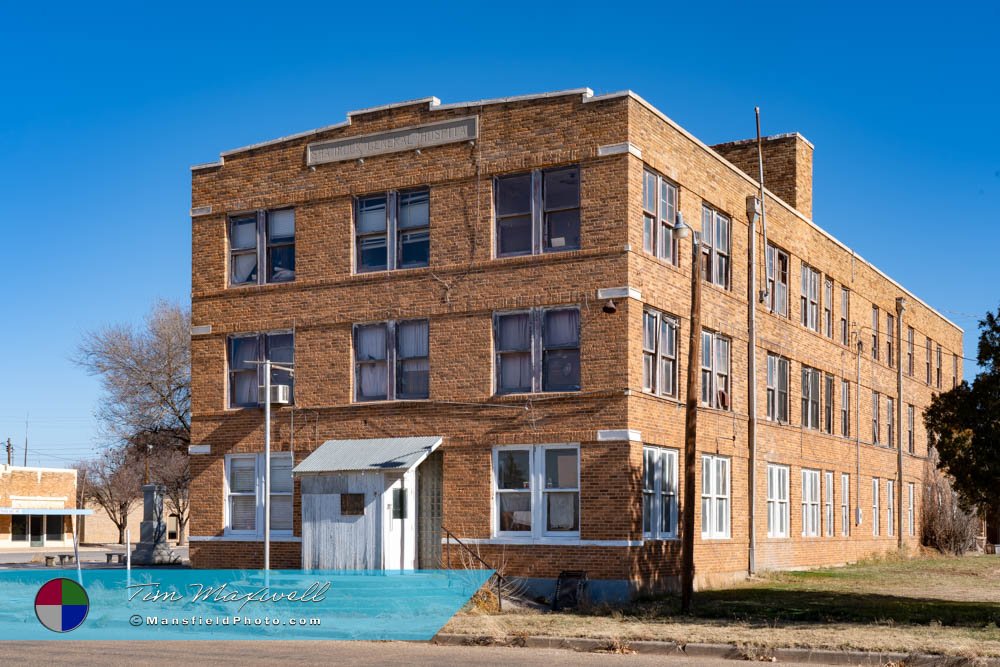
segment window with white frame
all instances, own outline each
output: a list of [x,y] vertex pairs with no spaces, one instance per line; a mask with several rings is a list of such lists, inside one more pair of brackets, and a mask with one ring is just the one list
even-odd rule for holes
[[914,499],[915,492],[914,483],[907,483],[908,505],[908,532],[909,536],[914,536],[915,532],[915,497]]
[[429,189],[423,188],[406,191],[391,191],[357,198],[355,204],[356,273],[360,273],[429,266],[430,238],[430,222]]
[[781,423],[787,423],[789,418],[789,361],[783,357],[769,353],[767,357],[766,402],[766,418]]
[[840,507],[841,519],[841,535],[846,536],[850,536],[850,475],[847,473],[841,473],[841,503]]
[[244,214],[234,215],[229,218],[229,241],[230,259],[229,286],[276,283],[293,281],[295,277],[295,214],[292,208],[261,210]]
[[936,387],[940,389],[942,386],[942,349],[940,345],[936,345]]
[[834,536],[834,476],[832,471],[824,471],[824,532],[826,536]]
[[908,327],[907,332],[907,374],[912,377],[914,373],[914,331],[913,327]]
[[429,397],[429,320],[408,320],[361,324],[354,325],[355,377],[355,402],[390,400],[425,399]]
[[953,353],[952,376],[952,388],[957,388],[958,364],[958,355],[955,353]]
[[907,445],[909,453],[914,453],[915,444],[914,441],[915,411],[914,406],[907,404]]
[[820,535],[820,478],[818,470],[803,469],[801,473],[802,483],[802,535],[806,537],[816,537]]
[[677,186],[651,170],[645,169],[643,179],[643,242],[645,252],[649,253],[676,265],[678,260],[677,241],[672,234],[676,217],[678,191]]
[[849,345],[849,309],[850,293],[847,287],[841,287],[841,294],[840,321],[840,334],[841,344],[845,345]]
[[643,533],[646,538],[655,539],[672,539],[677,537],[677,527],[678,505],[677,499],[678,479],[678,450],[654,447],[643,447]]
[[703,539],[726,539],[730,537],[730,462],[728,458],[710,455],[702,455],[701,530]]
[[824,313],[824,333],[829,338],[833,338],[833,293],[834,295],[833,281],[827,276],[824,285],[823,307]]
[[895,411],[894,406],[895,402],[892,397],[887,397],[887,422],[888,438],[887,447],[896,447],[895,432]]
[[824,387],[823,422],[822,429],[824,433],[833,434],[834,412],[834,377],[831,375],[824,375]]
[[678,375],[677,352],[678,319],[652,309],[645,309],[643,315],[643,389],[648,392],[671,397],[678,397]]
[[730,373],[729,369],[730,361],[730,339],[719,334],[703,330],[702,334],[701,365],[701,404],[710,407],[726,410],[730,409],[730,388],[729,383]]
[[878,392],[872,391],[872,444],[880,444],[880,404],[881,406],[880,395]]
[[294,377],[290,369],[294,364],[294,336],[292,332],[257,333],[234,334],[228,337],[227,351],[229,408],[258,407],[260,395],[259,390],[264,384],[264,361],[268,360],[284,368],[272,367],[271,376],[271,385],[288,385],[290,389],[290,396],[294,401]]
[[702,271],[702,278],[708,282],[726,289],[730,289],[730,250],[731,228],[730,218],[706,204],[703,204],[703,214],[701,244],[703,256]]
[[820,332],[819,308],[820,291],[820,273],[803,262],[801,269],[801,288],[800,307],[801,323],[808,328]]
[[887,536],[894,536],[895,520],[895,484],[894,480],[886,480],[887,500],[886,506],[887,512]]
[[496,447],[493,452],[494,486],[494,533],[499,536],[516,536],[537,538],[552,537],[579,537],[579,448],[574,445],[536,445],[526,446]]
[[768,464],[767,469],[767,536],[773,538],[783,538],[789,536],[789,467],[781,465]]
[[537,254],[580,249],[580,167],[572,166],[501,176],[494,179],[496,232],[496,257]]
[[773,245],[768,244],[766,250],[766,271],[768,294],[768,303],[770,311],[788,317],[789,257],[787,253]]
[[801,425],[805,428],[820,429],[820,397],[822,373],[816,369],[803,366],[801,375],[802,379],[801,406]]
[[850,384],[848,380],[842,378],[841,383],[841,404],[840,408],[841,420],[841,435],[844,437],[850,437]]
[[887,357],[887,362],[889,367],[894,367],[895,360],[894,357],[894,346],[895,318],[893,314],[887,313],[886,347]]
[[496,394],[577,391],[581,389],[580,370],[580,311],[578,307],[556,307],[494,314],[494,334]]
[[[225,513],[225,534],[263,537],[264,523],[265,454],[253,454],[230,454],[225,456],[225,490],[226,494]],[[292,474],[293,460],[290,452],[272,452],[270,456],[271,464],[271,486],[270,503],[271,531],[276,534],[291,534],[293,526],[293,483]]]
[[879,321],[880,313],[879,309],[876,305],[872,305],[872,351],[872,359],[879,360]]
[[872,481],[872,525],[873,536],[879,536],[880,511],[879,506],[879,478],[873,476]]

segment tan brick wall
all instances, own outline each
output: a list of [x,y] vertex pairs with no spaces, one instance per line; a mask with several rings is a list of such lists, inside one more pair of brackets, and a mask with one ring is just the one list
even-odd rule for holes
[[[212,206],[212,214],[193,218],[193,324],[212,325],[212,334],[193,338],[193,445],[210,444],[211,455],[192,456],[192,536],[222,535],[224,454],[263,450],[261,410],[226,410],[226,335],[234,332],[295,329],[296,406],[273,411],[272,448],[295,452],[296,463],[328,438],[444,435],[444,525],[462,538],[490,538],[492,447],[502,444],[581,443],[581,546],[479,545],[482,554],[506,563],[509,574],[550,577],[565,569],[586,569],[593,578],[632,580],[638,588],[670,586],[679,567],[679,542],[647,542],[641,546],[603,546],[585,541],[641,542],[641,443],[596,441],[598,429],[638,429],[646,443],[681,449],[685,415],[681,402],[642,394],[641,326],[644,303],[680,318],[680,387],[686,371],[690,280],[690,241],[683,241],[677,268],[642,253],[641,181],[644,163],[678,183],[680,211],[698,229],[703,200],[732,216],[732,291],[704,285],[703,324],[732,338],[732,411],[701,410],[698,450],[732,457],[732,537],[703,544],[696,534],[698,573],[704,585],[746,572],[748,539],[747,356],[746,196],[755,192],[754,183],[632,97],[584,103],[574,95],[462,109],[429,110],[425,102],[352,117],[350,126],[227,156],[224,165],[194,171],[192,206]],[[855,329],[869,323],[871,303],[891,309],[900,289],[785,206],[768,200],[769,237],[791,254],[788,319],[758,310],[758,555],[759,567],[788,567],[843,562],[895,546],[895,538],[870,536],[870,476],[894,477],[894,451],[861,441],[861,505],[869,513],[850,538],[800,538],[799,469],[805,467],[836,471],[838,523],[840,472],[848,472],[857,486],[855,442],[800,428],[798,379],[802,361],[852,383],[852,399],[858,389],[854,350],[799,325],[799,266],[803,260],[833,278],[851,289],[850,321]],[[581,310],[582,392],[572,394],[493,396],[492,313],[498,310],[579,303]],[[493,260],[492,176],[563,163],[581,167],[581,251]],[[352,323],[426,316],[430,322],[431,400],[353,404]],[[352,199],[355,195],[427,184],[431,193],[431,259],[429,268],[353,275]],[[226,215],[237,211],[295,205],[297,279],[291,284],[226,289]],[[474,146],[461,144],[307,168],[303,148],[308,141],[361,134],[476,113],[480,118],[480,137]],[[791,538],[766,540],[766,461],[790,465]],[[790,425],[763,424],[766,351],[780,352],[791,359]],[[904,322],[917,328],[917,368],[922,370],[924,335],[960,353],[960,331],[912,298]],[[193,542],[192,561],[197,567],[254,566],[259,543]],[[862,424],[870,423],[870,390],[895,394],[895,371],[867,356],[861,360]],[[807,214],[811,203],[811,164],[806,188],[802,141],[795,140],[795,167],[783,168],[795,195],[788,201]],[[627,285],[642,291],[642,300],[619,299],[615,316],[602,313],[596,290]],[[923,408],[932,394],[919,375],[905,384],[907,401]],[[907,456],[906,479],[919,480],[926,441],[918,420],[918,457]],[[598,157],[598,146],[631,141],[643,154]],[[273,548],[283,567],[298,565],[299,544],[282,542]],[[296,499],[295,534],[302,534]],[[771,189],[782,187],[777,166]],[[852,405],[852,436],[859,420]]]
[[[76,508],[76,470],[71,470],[21,467],[0,465],[0,507],[27,506],[29,500],[19,501],[11,496],[25,498],[52,499],[45,505],[67,508]],[[0,515],[0,543],[10,542],[11,537],[11,515]],[[71,525],[68,516],[65,521],[65,532],[71,532]]]

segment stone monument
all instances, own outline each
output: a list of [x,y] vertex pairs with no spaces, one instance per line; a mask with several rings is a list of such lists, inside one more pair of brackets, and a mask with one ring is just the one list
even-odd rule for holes
[[173,563],[177,560],[166,541],[166,525],[163,519],[163,497],[165,489],[162,485],[154,484],[142,485],[144,501],[143,520],[140,525],[140,540],[132,554],[132,563],[140,565],[156,565]]

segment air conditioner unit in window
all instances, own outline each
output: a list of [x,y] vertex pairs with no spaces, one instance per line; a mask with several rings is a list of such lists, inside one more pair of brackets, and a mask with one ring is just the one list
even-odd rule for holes
[[[287,405],[291,403],[291,389],[289,385],[271,385],[271,394],[270,401],[272,405]],[[265,388],[262,386],[258,386],[258,403],[263,406],[266,400]]]

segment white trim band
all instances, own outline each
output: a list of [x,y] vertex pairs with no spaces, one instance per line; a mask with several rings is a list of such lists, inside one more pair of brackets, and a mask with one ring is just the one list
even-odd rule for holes
[[622,154],[630,154],[642,160],[642,153],[641,149],[630,142],[623,142],[616,144],[611,144],[599,146],[597,150],[597,155],[601,157],[606,156],[610,156]]
[[626,286],[621,287],[605,288],[598,289],[597,294],[597,299],[601,300],[619,298],[629,298],[637,300],[642,300],[642,293],[637,289]]
[[[486,545],[549,546],[586,547],[592,546],[601,547],[640,547],[644,545],[644,540],[596,540],[574,539],[546,538],[496,537],[492,538],[455,538],[466,544]],[[443,537],[441,544],[446,545],[450,544],[448,537]],[[452,542],[457,546],[458,542]]]
[[203,455],[211,453],[211,446],[206,444],[204,445],[189,445],[188,450],[188,455]]
[[597,430],[597,441],[621,441],[642,442],[641,431],[632,429],[614,429],[610,430]]

